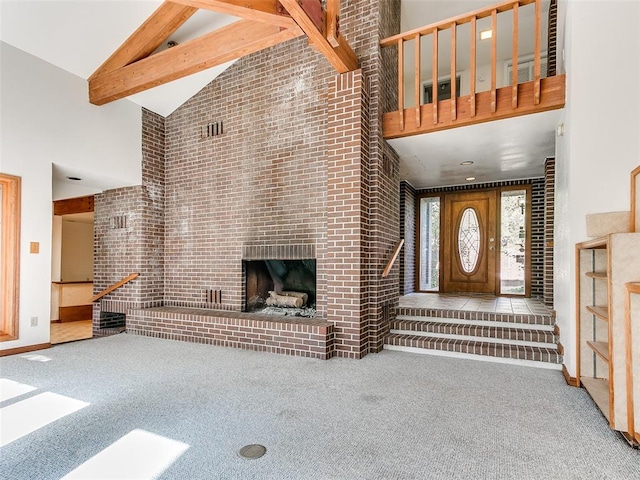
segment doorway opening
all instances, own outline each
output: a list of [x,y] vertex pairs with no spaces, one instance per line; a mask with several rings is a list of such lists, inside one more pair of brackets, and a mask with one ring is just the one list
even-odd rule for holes
[[93,334],[93,304],[91,300],[93,296],[94,217],[93,208],[93,196],[54,201],[54,210],[52,252],[51,343],[54,344],[91,338]]
[[495,188],[426,194],[418,198],[417,207],[417,290],[423,292],[456,293],[484,293],[507,296],[531,296],[531,184]]

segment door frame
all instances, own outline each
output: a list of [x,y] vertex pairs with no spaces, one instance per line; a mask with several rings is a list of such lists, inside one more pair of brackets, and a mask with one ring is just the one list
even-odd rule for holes
[[[416,196],[415,216],[416,220],[415,237],[416,250],[414,267],[415,275],[415,292],[424,293],[441,293],[441,290],[420,290],[420,268],[421,246],[420,242],[421,220],[420,210],[422,198],[440,198],[440,231],[441,239],[444,226],[445,211],[445,203],[444,199],[447,195],[495,190],[497,195],[496,216],[496,238],[501,239],[501,203],[502,193],[506,191],[519,190],[525,190],[527,200],[525,206],[525,291],[524,295],[506,294],[500,294],[501,276],[501,260],[502,244],[498,239],[495,267],[496,281],[494,295],[504,297],[527,298],[531,297],[532,249],[532,183],[527,184],[507,185],[492,187],[474,188],[437,192],[425,192]],[[443,284],[444,270],[439,268],[439,287]],[[444,245],[441,241],[439,247],[439,255],[442,262]]]

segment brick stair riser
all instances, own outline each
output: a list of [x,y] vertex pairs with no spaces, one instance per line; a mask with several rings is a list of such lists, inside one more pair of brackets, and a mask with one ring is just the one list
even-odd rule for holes
[[385,344],[394,346],[448,351],[464,354],[469,354],[532,361],[547,362],[557,364],[562,363],[562,356],[558,354],[557,350],[545,348],[497,344],[493,344],[489,342],[477,342],[465,340],[453,340],[413,335],[405,335],[389,334],[385,340]]
[[503,345],[525,346],[551,349],[557,348],[557,344],[532,341],[512,339],[507,339],[492,337],[487,337],[445,333],[412,331],[391,329],[389,333],[400,335],[415,335],[433,338],[440,338],[454,340],[463,340],[477,342],[485,342]]
[[443,320],[447,320],[456,319],[468,321],[481,321],[498,322],[504,324],[509,324],[514,323],[532,325],[547,325],[552,326],[556,323],[552,315],[528,314],[517,314],[486,312],[481,312],[458,310],[444,310],[422,309],[399,307],[396,313],[396,317],[429,318],[437,318]]
[[487,338],[494,338],[504,340],[526,341],[531,342],[553,344],[557,344],[559,339],[552,331],[544,330],[514,327],[494,326],[483,326],[463,324],[445,323],[416,320],[410,321],[396,320],[392,322],[389,329],[399,331],[406,334],[429,334],[434,333],[441,334],[469,336]]
[[407,322],[444,323],[448,324],[470,326],[500,328],[512,328],[526,330],[532,330],[553,332],[556,324],[536,324],[512,322],[495,321],[489,320],[472,320],[457,318],[432,317],[401,315],[396,315],[396,322],[404,321]]

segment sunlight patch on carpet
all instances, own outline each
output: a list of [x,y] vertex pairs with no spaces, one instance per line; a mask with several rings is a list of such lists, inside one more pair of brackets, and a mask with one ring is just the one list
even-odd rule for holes
[[55,421],[79,410],[89,405],[88,403],[68,397],[50,392],[45,392],[0,409],[0,446],[4,446]]
[[121,438],[66,475],[62,480],[75,480],[103,479],[107,478],[112,480],[121,479],[151,480],[157,478],[189,448],[187,444],[158,435],[144,430],[136,429]]
[[0,378],[0,402],[2,402],[16,397],[30,392],[36,390],[37,388],[32,386],[21,383],[8,379],[4,378]]

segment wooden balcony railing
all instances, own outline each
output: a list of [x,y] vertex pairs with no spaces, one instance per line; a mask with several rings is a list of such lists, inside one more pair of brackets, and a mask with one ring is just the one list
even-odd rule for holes
[[[393,138],[428,132],[564,107],[565,95],[564,75],[541,79],[541,0],[510,0],[502,3],[398,34],[380,41],[380,46],[386,48],[396,46],[398,57],[398,111],[383,114],[383,134],[385,138]],[[522,7],[535,8],[533,50],[533,81],[518,84],[519,36],[519,14]],[[498,15],[512,11],[513,23],[511,39],[512,63],[510,86],[497,88]],[[477,21],[484,18],[491,18],[491,57],[490,62],[491,78],[489,91],[476,92],[477,68]],[[469,95],[459,96],[456,84],[457,65],[456,48],[464,48],[458,42],[458,27],[470,23],[470,36]],[[450,70],[441,73],[450,75],[451,94],[449,99],[438,101],[438,82],[440,74],[438,67],[439,51],[438,40],[442,31],[449,31],[451,45]],[[432,46],[432,56],[431,60],[432,102],[421,105],[421,38],[430,35]],[[414,50],[413,90],[414,100],[412,107],[405,108],[405,44],[412,42]]]

